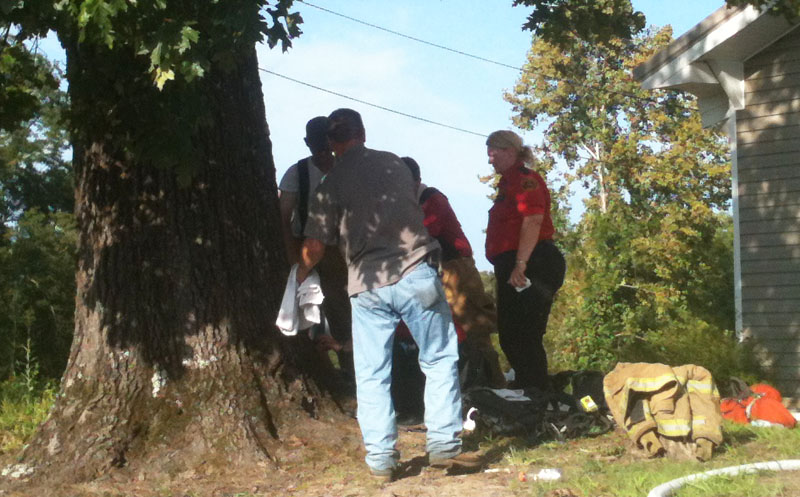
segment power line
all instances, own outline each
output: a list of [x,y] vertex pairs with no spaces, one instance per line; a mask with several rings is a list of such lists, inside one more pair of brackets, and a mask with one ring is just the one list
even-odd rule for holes
[[461,132],[481,137],[487,137],[488,135],[472,131],[446,124],[403,112],[356,98],[348,95],[330,90],[299,80],[290,77],[270,70],[258,67],[260,71],[264,72],[307,87],[369,106],[392,113],[434,125]]
[[[503,67],[512,69],[524,73],[533,72],[521,67],[511,65],[441,45],[418,38],[349,16],[331,10],[311,3],[305,0],[296,0],[299,2],[332,15],[336,16],[382,31],[423,44],[481,61]],[[556,77],[548,74],[541,73],[545,78],[563,82],[590,90],[601,91],[607,93],[626,97],[653,103],[659,103],[655,98],[641,97],[633,94],[585,84],[568,79]]]
[[304,0],[297,0],[298,2],[339,17],[379,30],[437,48],[478,60],[518,71],[519,67],[500,62],[441,45],[421,39],[377,25],[343,14],[322,7],[308,2]]

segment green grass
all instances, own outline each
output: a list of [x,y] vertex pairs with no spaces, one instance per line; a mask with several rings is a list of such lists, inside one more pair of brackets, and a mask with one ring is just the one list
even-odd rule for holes
[[36,389],[31,389],[20,381],[12,379],[0,384],[0,454],[5,454],[17,451],[29,440],[38,425],[44,421],[55,399],[56,390],[52,386]]
[[765,447],[764,460],[793,459],[800,457],[800,428],[789,429],[775,428],[755,428],[748,425],[740,425],[732,423],[725,423],[726,444],[722,447],[738,448],[748,441],[755,441],[755,445]]
[[688,483],[673,493],[673,497],[706,497],[710,496],[725,497],[739,497],[743,496],[754,497],[767,497],[779,495],[783,495],[783,485],[778,482],[772,482],[765,484],[762,480],[771,472],[762,472],[745,475],[729,476],[722,475],[707,479]]
[[[533,447],[526,447],[514,439],[494,438],[480,444],[482,448],[503,455],[494,465],[514,468],[512,472],[535,472],[544,468],[558,468],[564,473],[560,480],[552,482],[511,482],[511,489],[515,495],[533,496],[544,495],[554,490],[568,488],[578,497],[600,496],[629,497],[647,495],[654,487],[677,478],[714,469],[757,462],[798,458],[800,443],[800,429],[755,428],[725,422],[725,442],[715,450],[714,455],[709,462],[681,461],[665,458],[647,459],[634,451],[632,442],[618,431],[600,437],[574,440],[563,443],[548,443]],[[736,496],[765,497],[786,495],[783,480],[789,478],[800,479],[800,472],[778,474],[767,472],[734,477],[722,476],[691,483],[672,495],[681,497]]]

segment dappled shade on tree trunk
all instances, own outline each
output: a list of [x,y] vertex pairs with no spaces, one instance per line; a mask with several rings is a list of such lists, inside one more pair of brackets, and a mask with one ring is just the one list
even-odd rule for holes
[[[288,344],[273,327],[287,272],[281,241],[276,186],[255,51],[251,48],[233,59],[233,68],[214,67],[194,83],[178,82],[160,92],[153,85],[144,64],[124,49],[112,50],[67,42],[68,74],[72,102],[76,182],[76,213],[80,232],[75,335],[59,398],[51,414],[23,455],[23,461],[51,477],[80,481],[135,461],[150,464],[169,461],[175,471],[199,463],[226,464],[272,458],[282,430],[314,408],[319,391],[301,370],[309,360]],[[160,142],[166,159],[142,146]],[[190,144],[190,162],[178,156]],[[183,141],[170,149],[170,141]]]

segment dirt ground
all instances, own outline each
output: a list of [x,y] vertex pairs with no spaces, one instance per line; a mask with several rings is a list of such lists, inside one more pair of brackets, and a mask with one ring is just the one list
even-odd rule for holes
[[[451,475],[425,466],[425,432],[400,429],[399,448],[401,453],[402,473],[396,481],[382,485],[368,474],[358,425],[354,419],[335,420],[337,429],[331,429],[331,419],[326,422],[310,420],[286,439],[283,447],[277,455],[278,467],[263,463],[231,472],[200,468],[175,474],[169,474],[160,469],[138,471],[125,467],[90,483],[58,486],[21,481],[13,482],[6,478],[0,478],[0,497],[33,496],[72,497],[251,497],[274,496],[309,497],[413,496],[428,497],[486,497],[515,495],[508,485],[519,478],[516,471],[502,464],[502,454],[489,455],[497,461],[489,465],[492,471],[468,475]],[[467,440],[465,448],[477,447],[472,443]],[[3,468],[12,461],[0,461]],[[557,494],[567,497],[570,493]]]
[[[504,444],[490,444],[488,471],[469,475],[449,475],[425,466],[425,432],[401,430],[399,438],[402,466],[402,473],[397,481],[383,485],[372,479],[367,472],[359,429],[354,419],[309,420],[293,431],[276,455],[277,465],[263,463],[228,471],[201,467],[177,473],[171,472],[166,468],[149,468],[145,470],[122,468],[91,483],[57,486],[0,478],[0,497],[34,496],[79,497],[261,497],[271,496],[308,497],[358,497],[367,496],[390,497],[493,497],[527,495],[550,497],[585,497],[568,485],[550,484],[546,485],[533,481],[519,482],[519,472],[530,468],[514,466],[508,456],[514,449]],[[561,454],[550,462],[568,472],[571,452],[591,453],[599,464],[625,464],[641,459],[622,432],[616,432],[597,438],[568,441],[557,451]],[[800,495],[800,471],[773,475],[763,475],[764,483],[779,479],[784,485],[784,490],[777,495]],[[478,439],[465,440],[466,449],[477,448]],[[6,457],[0,464],[4,467],[11,462]]]

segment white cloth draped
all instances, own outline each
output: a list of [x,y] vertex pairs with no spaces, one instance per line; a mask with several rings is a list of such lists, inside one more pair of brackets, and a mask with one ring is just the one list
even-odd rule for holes
[[291,269],[281,304],[276,324],[282,333],[287,336],[295,336],[298,332],[321,322],[321,313],[320,306],[324,299],[319,280],[319,275],[314,269],[299,286],[296,277],[298,265],[294,264]]

